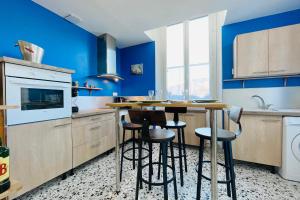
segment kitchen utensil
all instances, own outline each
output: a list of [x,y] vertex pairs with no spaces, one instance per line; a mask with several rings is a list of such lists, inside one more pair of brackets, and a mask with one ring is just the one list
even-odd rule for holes
[[32,43],[20,40],[18,40],[18,43],[14,46],[19,46],[19,48],[22,54],[24,60],[26,60],[32,62],[39,63],[39,65],[42,61],[42,60],[44,53],[44,49]]

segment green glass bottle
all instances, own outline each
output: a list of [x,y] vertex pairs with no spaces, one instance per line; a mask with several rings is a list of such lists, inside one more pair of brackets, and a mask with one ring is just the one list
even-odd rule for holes
[[10,188],[9,171],[9,149],[6,147],[2,146],[2,141],[0,137],[0,140],[0,175],[0,193],[4,192]]

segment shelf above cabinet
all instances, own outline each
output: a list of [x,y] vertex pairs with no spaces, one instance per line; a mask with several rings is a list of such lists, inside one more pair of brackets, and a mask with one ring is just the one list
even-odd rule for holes
[[272,76],[256,77],[239,78],[225,79],[222,81],[227,82],[241,81],[242,83],[242,88],[245,88],[245,81],[252,80],[256,80],[273,79],[283,79],[284,81],[284,87],[288,86],[287,85],[287,82],[289,78],[300,78],[300,74],[297,74],[293,75],[277,76]]
[[97,88],[83,87],[72,86],[72,89],[83,90],[88,90],[89,91],[89,95],[91,95],[92,91],[99,91],[104,89],[102,88]]

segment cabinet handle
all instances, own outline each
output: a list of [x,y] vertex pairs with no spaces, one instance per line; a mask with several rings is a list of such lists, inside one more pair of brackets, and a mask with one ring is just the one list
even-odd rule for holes
[[256,72],[252,72],[255,74],[268,73],[267,71],[254,71]]
[[98,126],[90,128],[90,130],[96,130],[101,128],[103,126]]
[[69,125],[71,125],[71,123],[67,123],[65,124],[55,125],[54,128],[63,127]]
[[90,148],[95,148],[100,146],[101,144],[101,142],[99,142],[95,144],[90,146]]
[[261,121],[265,122],[280,122],[282,120],[276,119],[265,119]]
[[95,121],[101,119],[101,117],[96,117],[98,118],[93,118],[90,120]]
[[284,72],[288,70],[286,70],[270,70],[270,72]]

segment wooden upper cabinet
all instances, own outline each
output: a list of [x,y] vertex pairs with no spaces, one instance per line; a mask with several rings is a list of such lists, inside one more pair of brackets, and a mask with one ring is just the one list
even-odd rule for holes
[[300,24],[295,24],[297,25],[293,25],[272,29],[269,30],[269,75],[277,75],[300,74]]
[[234,44],[234,78],[254,77],[261,76],[268,76],[268,30],[264,31],[261,31],[250,33],[238,35],[235,39]]

